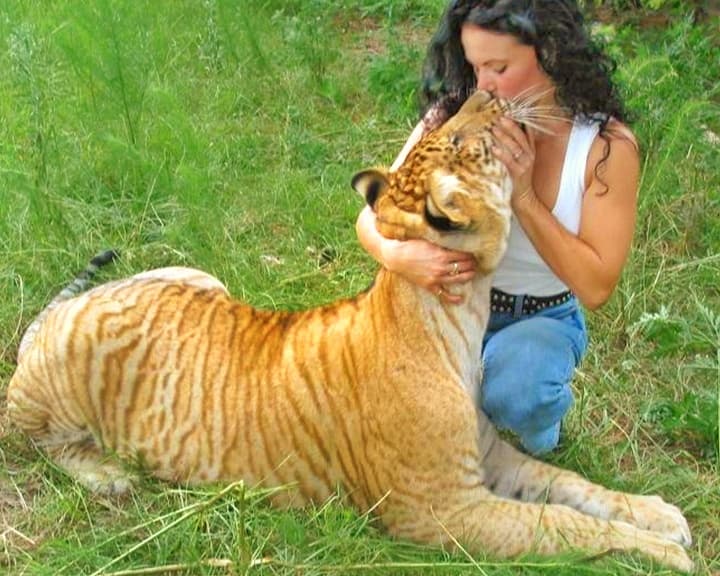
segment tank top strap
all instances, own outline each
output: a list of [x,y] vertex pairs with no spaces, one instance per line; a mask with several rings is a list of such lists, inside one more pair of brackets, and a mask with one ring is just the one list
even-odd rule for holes
[[585,189],[585,178],[588,156],[593,143],[599,131],[599,122],[581,120],[576,118],[573,123],[567,146],[556,203],[552,211],[556,218],[570,231],[577,234],[579,227],[582,200]]

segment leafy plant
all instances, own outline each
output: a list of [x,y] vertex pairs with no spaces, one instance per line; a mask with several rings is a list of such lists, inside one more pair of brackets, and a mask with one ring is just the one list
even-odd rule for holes
[[717,393],[707,392],[687,392],[679,401],[664,400],[650,405],[642,416],[644,420],[651,423],[672,442],[679,444],[703,458],[720,462],[720,404]]
[[681,315],[672,314],[670,308],[663,305],[657,313],[645,313],[631,328],[631,333],[640,334],[655,345],[654,353],[656,357],[685,355],[691,357],[691,361],[681,364],[682,370],[708,377],[707,382],[714,378],[717,383],[716,388],[700,388],[693,390],[685,390],[680,400],[662,400],[651,404],[644,413],[644,419],[654,424],[672,442],[679,443],[698,453],[700,457],[716,460],[720,465],[720,315],[695,298],[691,310],[696,313]]

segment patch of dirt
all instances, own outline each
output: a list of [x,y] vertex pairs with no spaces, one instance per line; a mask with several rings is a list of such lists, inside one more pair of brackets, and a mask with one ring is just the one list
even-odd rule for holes
[[37,536],[25,533],[23,527],[32,510],[30,504],[33,500],[33,495],[38,491],[38,486],[27,485],[19,486],[14,479],[18,472],[12,461],[11,453],[17,445],[17,435],[12,433],[12,427],[7,416],[6,387],[0,387],[0,567],[13,565],[13,559],[22,553],[35,548],[38,543]]
[[[669,9],[651,10],[645,10],[640,7],[628,10],[617,10],[609,6],[600,6],[589,13],[590,18],[606,24],[631,24],[643,29],[666,28],[679,18],[678,14]],[[684,8],[685,13],[691,13],[694,24],[705,23],[714,18],[720,17],[720,3],[716,0],[690,0]]]
[[363,51],[375,55],[383,54],[385,50],[385,45],[379,35],[382,27],[378,21],[372,18],[367,17],[363,18],[353,18],[347,19],[347,15],[342,17],[338,15],[335,19],[335,27],[341,29],[343,35],[364,36],[364,41],[362,45]]
[[[362,38],[361,51],[369,55],[376,56],[384,54],[387,50],[387,34],[381,23],[376,19],[370,17],[347,19],[347,15],[336,19],[335,25],[341,29],[344,35],[351,35]],[[433,30],[415,24],[411,22],[401,22],[394,25],[392,29],[393,34],[400,42],[409,46],[417,46],[424,50],[431,38]]]
[[31,514],[31,507],[29,503],[31,499],[30,494],[34,490],[28,490],[27,486],[22,489],[13,482],[11,477],[7,478],[0,477],[0,565],[12,565],[14,557],[21,553],[37,548],[38,542],[37,536],[23,533],[23,521]]

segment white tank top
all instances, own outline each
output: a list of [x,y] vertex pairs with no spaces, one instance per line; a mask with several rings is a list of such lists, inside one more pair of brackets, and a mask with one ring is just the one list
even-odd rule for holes
[[[567,286],[557,277],[542,259],[515,218],[512,221],[507,251],[495,273],[493,284],[495,288],[511,294],[527,294],[537,296],[549,296],[568,290]],[[557,198],[552,211],[553,216],[572,234],[577,235],[579,230],[582,202],[585,189],[585,175],[588,155],[593,142],[599,130],[599,123],[575,119],[568,141]]]

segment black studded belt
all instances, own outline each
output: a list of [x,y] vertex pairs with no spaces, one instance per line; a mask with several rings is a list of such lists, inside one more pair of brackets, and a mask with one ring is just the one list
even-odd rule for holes
[[517,295],[509,294],[497,289],[491,288],[491,312],[509,313],[512,314],[517,310],[518,306],[521,307],[521,314],[533,314],[543,309],[558,305],[567,302],[572,297],[572,293],[569,291],[562,292],[554,295],[541,297],[529,295]]

